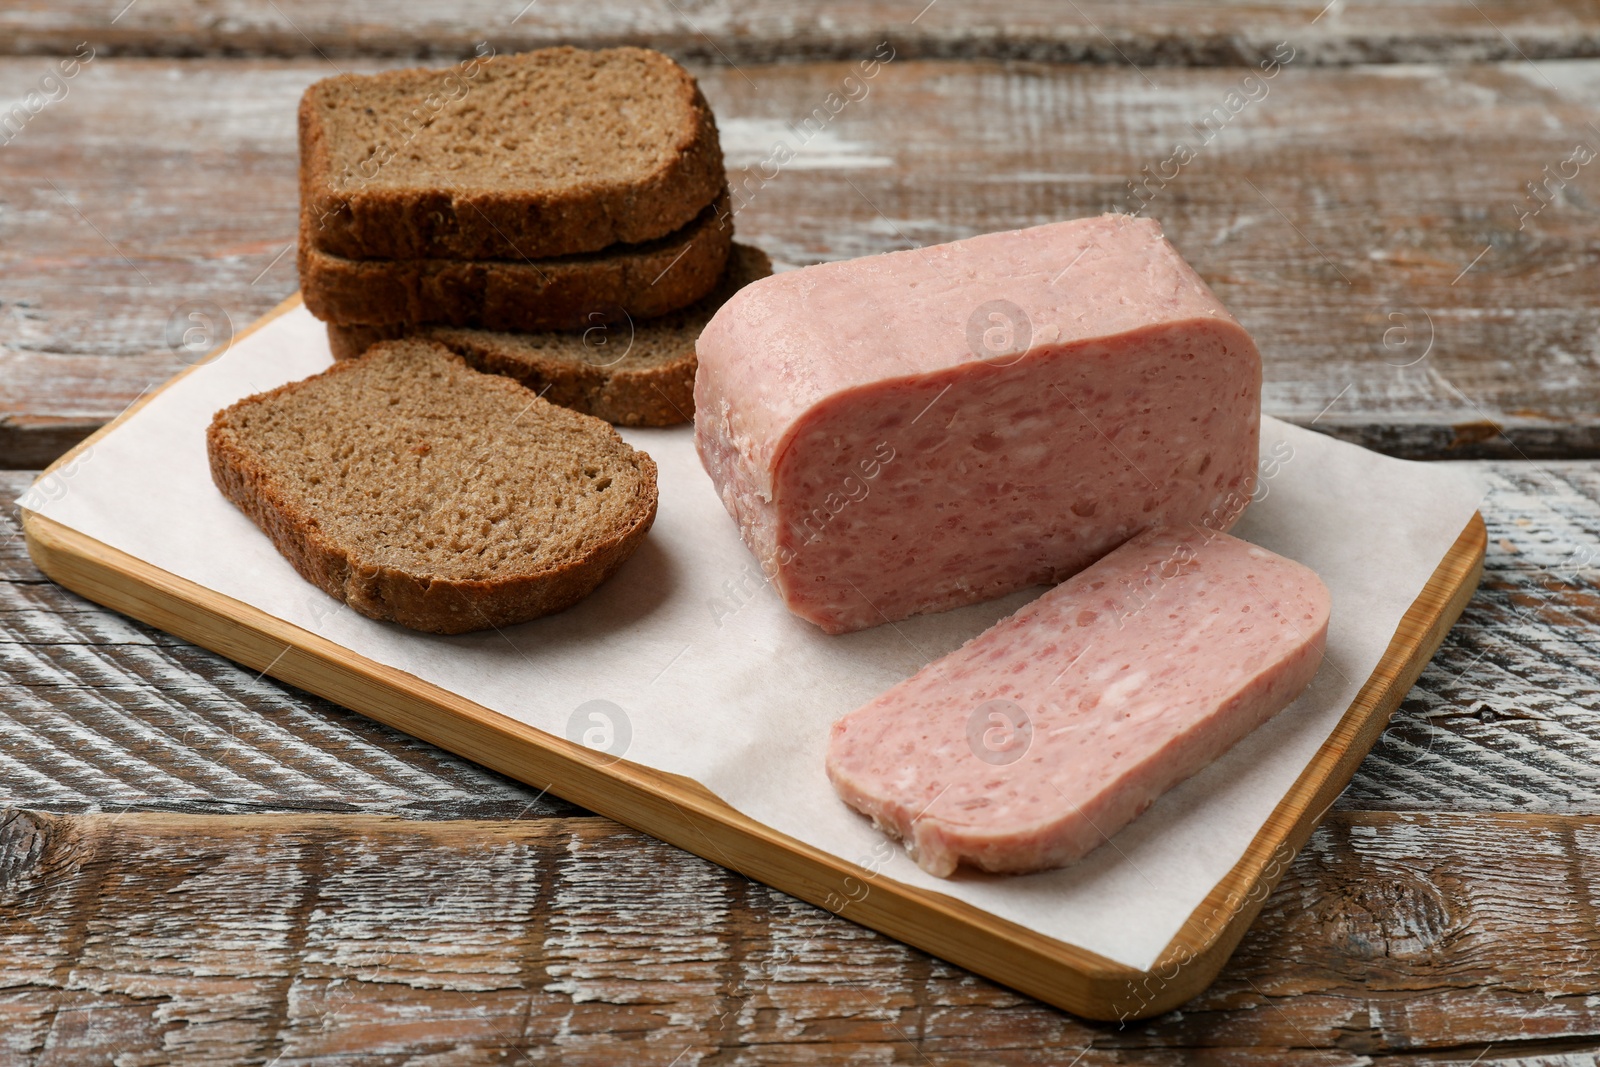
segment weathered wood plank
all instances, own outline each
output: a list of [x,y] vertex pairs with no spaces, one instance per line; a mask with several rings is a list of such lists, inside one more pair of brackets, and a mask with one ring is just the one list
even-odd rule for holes
[[[0,710],[0,797],[14,804],[58,810],[131,807],[170,810],[369,810],[428,816],[510,816],[538,795],[331,705],[88,603],[46,581],[27,559],[11,506],[31,476],[0,471],[0,680],[8,696]],[[1482,587],[1338,803],[1360,809],[1600,812],[1600,535],[1600,462],[1475,463],[1490,485],[1483,509],[1491,537]],[[546,797],[530,813],[561,810]]]
[[57,810],[310,811],[378,811],[413,818],[516,817],[582,814],[575,806],[412,739],[320,698],[259,675],[123,616],[107,612],[48,581],[32,566],[16,524],[14,500],[29,479],[7,471],[0,482],[0,695],[0,802]]
[[[469,812],[471,804],[520,805],[532,797],[496,777],[486,794],[466,798],[436,784],[384,795],[369,778],[387,779],[382,760],[421,758],[426,749],[328,704],[99,608],[43,580],[28,560],[8,515],[0,570],[0,667],[13,688],[6,715],[45,766],[20,757],[0,772],[0,795],[34,806],[123,805],[205,810],[216,804],[317,808],[332,802],[327,790],[367,807]],[[1340,804],[1360,808],[1600,811],[1600,641],[1595,638],[1600,531],[1600,463],[1482,464],[1491,489],[1484,506],[1491,541],[1483,587],[1359,772]],[[0,473],[0,501],[6,505],[28,482],[26,474]],[[226,769],[243,761],[256,769],[236,780]],[[99,736],[103,749],[85,743],[80,731]],[[458,769],[451,756],[428,754]]]
[[1406,2],[1303,0],[1278,4],[1241,0],[1200,6],[1167,0],[1083,0],[1067,7],[1044,0],[979,4],[947,0],[826,0],[798,9],[779,0],[672,0],[640,4],[614,0],[408,2],[389,0],[355,6],[288,0],[266,5],[255,0],[93,0],[24,0],[0,12],[0,49],[12,53],[64,53],[86,40],[114,55],[462,57],[486,39],[505,52],[561,44],[645,44],[691,60],[725,64],[851,57],[888,37],[910,58],[992,58],[1167,65],[1251,62],[1287,36],[1304,41],[1308,62],[1341,64],[1592,56],[1600,52],[1600,21],[1593,6],[1580,0],[1481,0],[1410,0]]
[[1338,814],[1312,839],[1215,985],[1181,1011],[1127,1026],[1085,1023],[598,818],[413,824],[371,817],[59,816],[12,811],[0,828],[0,1062],[345,1062],[354,1054],[395,1063],[430,1057],[470,1063],[532,1049],[563,1063],[813,1062],[823,1047],[829,1062],[976,1064],[1151,1063],[1285,1064],[1446,1063],[1578,1062],[1600,1045],[1597,985],[1600,820],[1591,817]]
[[[1167,69],[1143,77],[1128,68],[890,62],[828,123],[813,117],[856,67],[848,64],[782,64],[750,72],[702,67],[702,82],[719,116],[744,236],[793,264],[858,255],[1118,208],[1147,208],[1258,338],[1267,360],[1266,410],[1406,456],[1600,456],[1600,316],[1587,281],[1600,254],[1600,221],[1582,205],[1596,165],[1585,165],[1535,217],[1526,185],[1560,169],[1579,141],[1600,149],[1591,115],[1600,98],[1600,61],[1314,69],[1293,60],[1226,124],[1193,125],[1242,99],[1240,70]],[[33,462],[183,366],[165,339],[169,321],[196,301],[211,301],[240,329],[294,289],[295,201],[294,104],[303,86],[331,70],[326,62],[99,60],[84,66],[65,98],[45,108],[3,148],[7,165],[0,182],[0,449],[0,466]],[[42,75],[38,57],[0,59],[0,99],[23,95]],[[1158,174],[1181,139],[1195,154],[1170,181],[1131,187],[1146,166]],[[762,166],[779,140],[804,149],[774,176]]]
[[1463,804],[1495,810],[1600,811],[1600,464],[1539,462],[1482,464],[1489,488],[1482,510],[1490,532],[1484,577],[1478,593],[1355,776],[1340,803],[1354,808],[1447,809]]

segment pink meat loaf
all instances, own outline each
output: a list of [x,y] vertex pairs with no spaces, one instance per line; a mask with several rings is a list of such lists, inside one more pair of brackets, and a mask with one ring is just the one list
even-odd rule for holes
[[834,724],[827,755],[827,771],[840,797],[904,842],[917,863],[932,874],[948,877],[961,862],[992,872],[1019,873],[1060,866],[1081,858],[1145,810],[1162,793],[1201,769],[1288,704],[1308,685],[1322,661],[1330,609],[1330,593],[1312,570],[1239,539],[1191,527],[1166,527],[1143,533],[1092,566]]
[[1248,502],[1256,467],[1261,373],[1257,346],[1150,220],[1108,215],[788,272],[749,285],[723,307],[700,335],[695,389],[697,445],[705,467],[767,576],[792,612],[835,634],[1000,596],[1034,584],[1059,582],[1148,526],[1195,521],[1225,531]]

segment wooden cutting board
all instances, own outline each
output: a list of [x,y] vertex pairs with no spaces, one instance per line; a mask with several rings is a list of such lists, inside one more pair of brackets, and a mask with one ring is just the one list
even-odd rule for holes
[[[566,799],[1062,1008],[1097,1019],[1133,1019],[1163,1012],[1194,996],[1214,979],[1294,856],[1343,788],[1467,603],[1481,578],[1487,537],[1482,517],[1474,515],[1405,616],[1373,675],[1234,867],[1211,890],[1147,972],[1045,936],[938,893],[905,886],[795,840],[739,813],[693,781],[608,757],[561,737],[545,733],[163,570],[27,510],[22,521],[31,555],[42,571],[68,589],[257,670],[349,707],[371,718]],[[141,403],[55,462],[51,470],[70,464]],[[251,327],[245,335],[301,303],[296,295]]]

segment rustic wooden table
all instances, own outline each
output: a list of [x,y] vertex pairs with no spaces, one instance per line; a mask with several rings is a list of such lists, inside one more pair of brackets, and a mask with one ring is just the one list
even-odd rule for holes
[[[837,0],[802,10],[779,1],[385,0],[352,12],[310,0],[9,0],[0,24],[0,532],[0,1063],[330,1062],[853,1063],[1595,1064],[1600,1042],[1600,329],[1595,270],[1600,257],[1600,8],[1584,0],[1235,3]],[[1128,1026],[1086,1023],[90,604],[46,582],[26,557],[11,504],[41,466],[180,368],[169,325],[204,303],[240,329],[296,288],[294,104],[305,85],[330,73],[466,55],[485,40],[502,52],[565,42],[653,44],[691,63],[719,117],[732,178],[751,189],[737,220],[740,236],[795,264],[863,254],[1118,208],[1146,207],[1257,337],[1267,358],[1267,411],[1403,457],[1469,461],[1488,478],[1489,557],[1483,589],[1214,986],[1182,1011]],[[778,139],[804,148],[775,181],[747,180]],[[845,81],[886,40],[894,56],[868,81]]]

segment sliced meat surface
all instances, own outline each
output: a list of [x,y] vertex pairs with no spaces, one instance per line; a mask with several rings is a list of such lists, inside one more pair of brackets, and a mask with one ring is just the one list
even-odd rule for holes
[[788,609],[834,634],[1062,581],[1146,527],[1187,521],[1226,531],[1249,502],[1257,460],[1261,366],[1256,345],[1150,220],[1111,214],[787,272],[749,285],[724,306],[700,335],[695,389],[697,446],[725,506]]
[[962,863],[993,872],[1020,873],[1065,865],[1089,853],[1145,810],[1158,796],[1204,767],[1293,701],[1310,682],[1322,661],[1330,610],[1329,591],[1311,569],[1239,539],[1190,526],[1150,530],[834,724],[827,753],[827,772],[840,797],[904,842],[917,863],[932,874],[948,877]]

